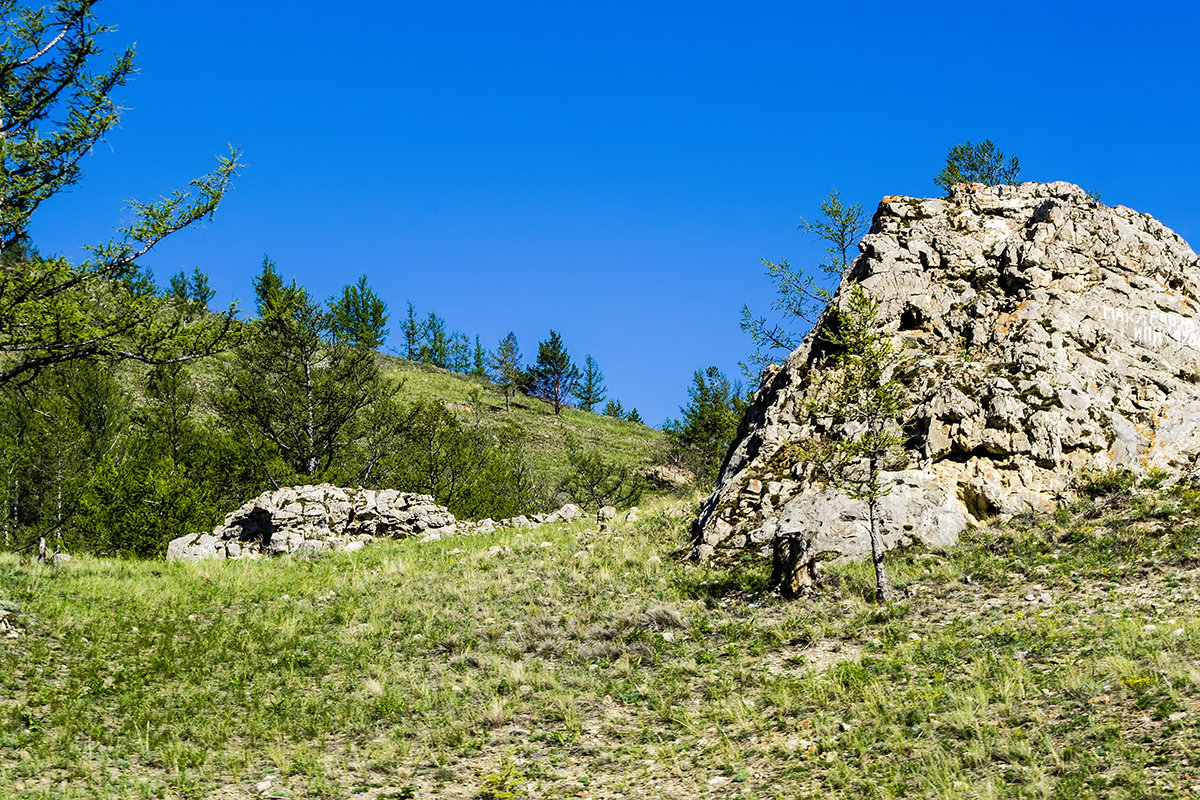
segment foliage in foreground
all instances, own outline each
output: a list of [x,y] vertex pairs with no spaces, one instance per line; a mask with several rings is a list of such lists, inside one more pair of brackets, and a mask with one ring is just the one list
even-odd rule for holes
[[154,364],[191,359],[222,350],[231,344],[233,308],[220,315],[200,314],[196,296],[160,295],[138,260],[172,234],[213,216],[236,175],[238,153],[219,159],[215,171],[192,181],[189,192],[176,191],[153,202],[129,202],[129,222],[110,240],[87,247],[90,254],[81,264],[41,256],[27,233],[41,204],[82,178],[81,159],[119,123],[120,109],[110,96],[136,73],[132,46],[104,65],[98,38],[114,30],[93,15],[94,0],[61,0],[50,7],[32,7],[16,0],[0,0],[3,37],[0,41],[0,349],[0,386],[26,383],[46,368],[77,361],[137,361]]
[[1086,500],[1055,515],[973,532],[953,551],[893,553],[892,577],[904,600],[877,608],[869,563],[828,569],[823,593],[807,603],[781,603],[765,593],[765,571],[727,572],[676,562],[667,555],[684,540],[688,515],[650,510],[639,524],[602,536],[578,524],[435,543],[382,542],[362,552],[301,560],[163,565],[84,558],[54,569],[0,555],[1,608],[19,607],[23,636],[0,640],[0,783],[15,798],[250,795],[266,780],[275,796],[340,797],[466,796],[523,783],[530,796],[723,797],[1165,797],[1200,789],[1199,668],[1200,491],[1178,489]]

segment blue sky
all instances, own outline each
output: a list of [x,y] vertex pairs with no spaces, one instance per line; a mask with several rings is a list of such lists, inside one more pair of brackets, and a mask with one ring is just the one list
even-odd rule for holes
[[320,298],[365,274],[393,312],[393,345],[407,301],[492,346],[513,329],[527,358],[554,327],[578,362],[591,352],[606,373],[609,392],[654,424],[677,415],[693,371],[714,363],[733,377],[749,345],[737,325],[742,303],[765,309],[772,298],[760,257],[815,264],[821,248],[794,228],[833,187],[871,212],[884,194],[935,195],[933,180],[952,144],[987,138],[1021,159],[1023,180],[1068,180],[1100,192],[1104,201],[1151,213],[1199,247],[1200,71],[1195,42],[1200,3],[1029,3],[626,3],[521,2],[357,3],[103,0],[97,15],[119,27],[106,44],[137,43],[140,75],[118,95],[126,110],[120,128],[84,162],[85,180],[43,207],[33,231],[41,250],[76,256],[129,218],[122,201],[157,197],[207,171],[229,142],[244,151],[242,176],[211,224],[175,236],[146,260],[160,279],[196,265],[210,274],[219,302],[252,307],[251,281],[265,253]]

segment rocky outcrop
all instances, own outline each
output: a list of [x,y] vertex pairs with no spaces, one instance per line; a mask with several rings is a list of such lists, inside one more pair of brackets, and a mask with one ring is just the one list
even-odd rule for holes
[[428,542],[458,534],[485,534],[504,528],[533,529],[545,524],[576,521],[583,513],[579,507],[568,503],[556,511],[499,520],[461,521],[427,495],[385,490],[342,488],[326,485],[287,487],[260,495],[226,516],[224,523],[209,533],[187,534],[169,542],[166,560],[234,559],[333,550],[355,551],[378,538],[415,538]]
[[[916,542],[940,546],[953,542],[968,523],[992,516],[1047,511],[1070,492],[1079,470],[1126,467],[1141,473],[1156,467],[1178,473],[1195,469],[1200,441],[1200,259],[1182,239],[1151,217],[1123,207],[1105,207],[1071,184],[1026,184],[1018,187],[961,185],[945,199],[884,198],[834,301],[843,303],[855,281],[880,303],[878,321],[909,357],[901,373],[914,407],[905,428],[909,438],[904,467],[888,475],[894,486],[884,505],[883,533],[887,546]],[[869,551],[863,507],[832,489],[805,482],[803,466],[789,461],[787,444],[811,436],[810,421],[799,412],[814,373],[828,366],[812,334],[781,368],[768,370],[713,492],[703,505],[694,530],[692,556],[701,559],[765,548],[780,534],[800,534],[826,556],[857,556]]]
[[263,494],[226,516],[225,522],[210,534],[192,534],[174,539],[168,546],[167,560],[195,560],[209,558],[237,558],[287,554],[305,550],[312,552],[339,549],[355,550],[378,537],[437,539],[456,533],[456,520],[448,510],[435,504],[432,496],[388,490],[345,489],[323,484],[316,486],[287,487]]

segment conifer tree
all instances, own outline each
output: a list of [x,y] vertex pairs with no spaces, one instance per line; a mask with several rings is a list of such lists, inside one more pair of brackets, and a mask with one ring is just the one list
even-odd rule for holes
[[466,334],[456,331],[450,335],[448,346],[450,368],[455,372],[466,375],[471,369],[471,354],[470,341]]
[[[879,501],[890,492],[893,484],[881,474],[901,458],[905,441],[901,427],[910,402],[896,372],[903,358],[893,347],[890,337],[877,324],[878,301],[870,298],[859,284],[854,284],[847,300],[834,312],[835,323],[825,326],[821,335],[830,348],[830,368],[810,373],[813,390],[803,409],[815,423],[819,433],[809,440],[796,443],[797,459],[811,467],[815,478],[823,478],[853,498],[865,502],[876,583],[876,600],[886,603],[894,600],[894,592],[886,573],[880,521]],[[775,541],[775,563],[771,583],[786,597],[793,597],[812,582],[813,563],[805,543],[785,536]]]
[[475,335],[475,344],[472,359],[472,366],[469,374],[473,377],[480,378],[488,378],[487,368],[488,368],[489,355],[487,351],[482,345],[479,335]]
[[112,240],[87,247],[90,254],[81,264],[39,256],[27,238],[30,222],[43,202],[82,179],[82,158],[119,123],[120,110],[110,96],[135,73],[133,48],[126,49],[107,65],[96,63],[104,52],[96,40],[115,29],[96,20],[93,0],[61,0],[48,7],[29,7],[16,0],[0,0],[4,37],[0,44],[0,283],[0,385],[31,381],[42,369],[72,361],[139,361],[150,365],[189,360],[228,348],[234,341],[233,308],[220,315],[197,314],[194,303],[159,293],[138,260],[171,234],[212,216],[237,173],[237,152],[219,160],[214,172],[192,181],[190,192],[174,192],[152,202],[130,202],[130,220]]
[[405,358],[410,361],[418,361],[420,356],[421,327],[416,317],[414,305],[408,301],[407,308],[407,316],[403,328],[403,332],[405,347]]
[[514,332],[509,332],[500,342],[490,361],[495,382],[502,387],[505,395],[506,411],[510,410],[510,402],[524,378],[524,373],[521,367],[521,355],[516,336]]
[[947,155],[946,164],[934,179],[934,183],[949,194],[951,187],[956,184],[977,182],[990,186],[1001,184],[1015,184],[1020,170],[1018,158],[1014,156],[1005,161],[1005,156],[989,139],[977,144],[968,141],[964,144],[953,146]]
[[386,326],[387,315],[386,304],[370,287],[365,276],[361,276],[356,284],[344,287],[340,296],[328,301],[331,329],[334,334],[344,338],[352,344],[374,350],[381,347],[388,334]]
[[775,262],[761,259],[776,287],[776,299],[771,303],[776,322],[769,321],[767,317],[756,316],[747,305],[743,305],[740,325],[754,342],[755,350],[741,366],[744,373],[756,383],[764,366],[770,363],[784,359],[797,347],[831,301],[836,280],[847,270],[853,259],[853,251],[867,230],[865,214],[860,203],[844,204],[838,192],[835,188],[821,203],[818,216],[811,220],[801,218],[798,228],[805,233],[814,234],[826,243],[826,257],[816,269],[807,272],[791,265],[786,259]]
[[580,374],[578,369],[571,360],[558,333],[552,329],[548,339],[539,343],[537,360],[531,374],[531,393],[536,397],[550,403],[556,416],[560,413],[563,406],[567,405],[578,384]]
[[731,383],[722,371],[715,366],[694,372],[692,385],[689,389],[689,402],[681,409],[684,417],[669,422],[665,429],[675,442],[694,454],[696,461],[694,469],[701,478],[715,480],[724,459],[735,437],[739,423],[748,405],[740,383]]
[[622,405],[619,400],[611,399],[606,402],[603,412],[605,416],[621,419],[625,419],[625,412]]
[[445,369],[450,368],[450,352],[448,339],[445,326],[445,320],[441,318],[434,312],[430,312],[422,328],[422,342],[419,349],[418,360]]
[[[238,349],[227,377],[227,388],[214,403],[225,422],[245,437],[258,452],[269,477],[277,486],[285,477],[302,476],[307,479],[326,475],[335,463],[343,480],[347,471],[346,457],[363,432],[359,423],[369,408],[388,401],[395,388],[380,377],[373,353],[364,343],[382,335],[381,328],[366,331],[357,344],[336,333],[330,314],[312,301],[307,291],[294,282],[285,285],[269,258],[265,258],[255,285],[257,317],[252,338]],[[275,457],[286,469],[270,464]]]
[[592,355],[588,354],[585,360],[584,368],[574,393],[580,409],[590,412],[605,399],[606,388],[604,384],[604,375]]

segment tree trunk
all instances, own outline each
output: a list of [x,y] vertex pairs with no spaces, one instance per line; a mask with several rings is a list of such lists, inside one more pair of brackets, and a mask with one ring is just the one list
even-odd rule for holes
[[306,409],[305,433],[308,450],[305,460],[305,474],[310,477],[316,472],[315,420],[313,378],[312,380],[311,364],[306,361],[304,366],[305,374]]
[[773,568],[769,587],[771,591],[777,591],[784,599],[791,600],[810,595],[815,589],[817,582],[816,561],[803,536],[790,533],[777,535],[773,543]]
[[887,577],[884,562],[884,548],[881,533],[879,529],[878,508],[878,500],[872,496],[868,501],[871,547],[876,579],[876,598],[879,603],[891,603],[894,599],[894,591]]

